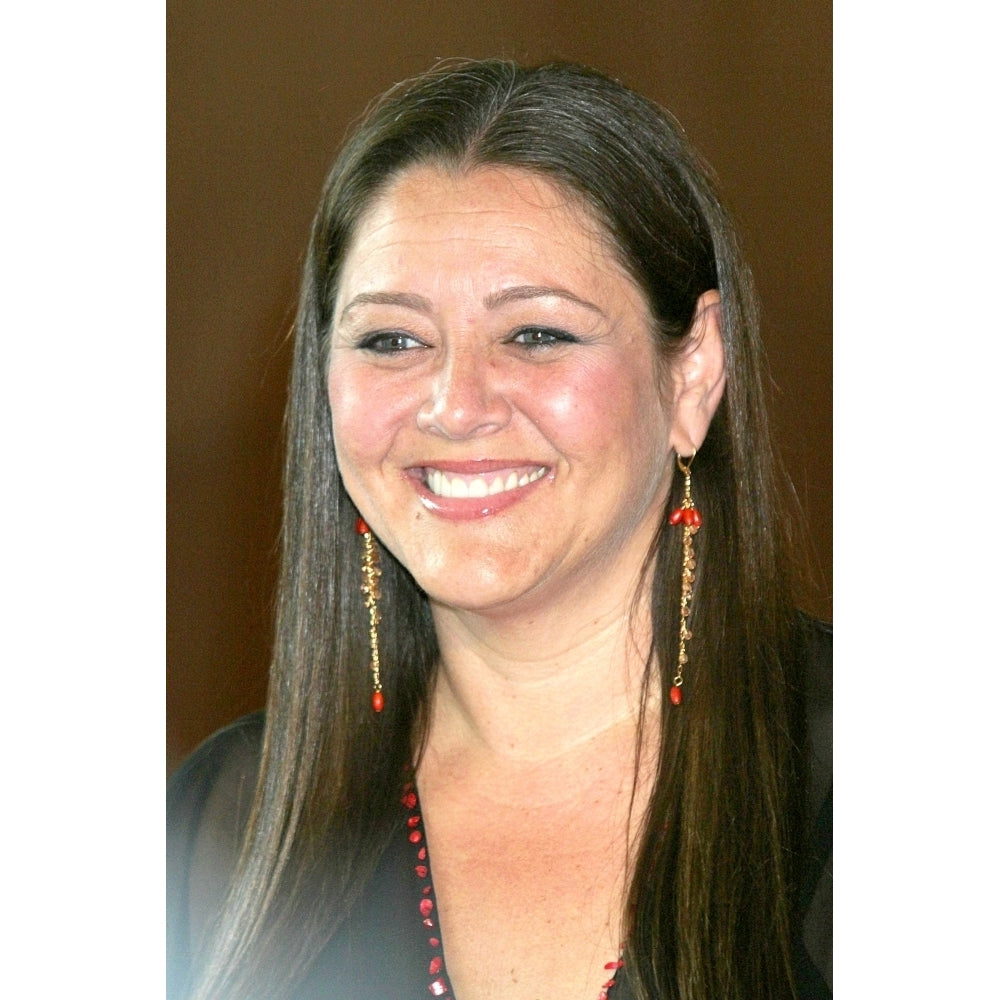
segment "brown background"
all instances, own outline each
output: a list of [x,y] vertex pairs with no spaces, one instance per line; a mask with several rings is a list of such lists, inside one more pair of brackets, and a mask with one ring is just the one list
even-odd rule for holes
[[774,413],[780,444],[811,526],[818,582],[808,610],[832,620],[831,374],[832,370],[832,0],[748,0],[677,2],[374,2],[308,3],[220,0],[167,3],[167,291],[168,295],[167,532],[167,771],[212,730],[263,703],[269,648],[270,609],[279,518],[280,436],[297,274],[322,180],[347,127],[376,93],[444,57],[504,55],[528,62],[564,58],[595,65],[671,109],[718,172],[724,194],[741,225],[763,302],[764,329],[775,387]]

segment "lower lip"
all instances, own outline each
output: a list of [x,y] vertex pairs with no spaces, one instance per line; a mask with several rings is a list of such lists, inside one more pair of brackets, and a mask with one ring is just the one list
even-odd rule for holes
[[523,486],[484,497],[470,498],[452,498],[436,495],[429,490],[422,479],[413,479],[417,492],[424,507],[436,515],[449,520],[460,521],[476,520],[501,513],[525,499],[538,487],[549,479],[551,474],[547,473],[537,479]]

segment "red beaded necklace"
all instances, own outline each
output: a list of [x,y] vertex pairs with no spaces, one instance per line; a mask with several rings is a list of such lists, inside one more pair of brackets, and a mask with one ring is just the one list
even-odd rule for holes
[[[431,996],[445,1000],[455,1000],[448,981],[444,961],[443,947],[435,913],[436,905],[430,874],[429,857],[415,783],[409,780],[404,787],[402,802],[407,811],[406,829],[409,842],[413,846],[415,853],[414,871],[421,884],[419,914],[429,947],[428,990]],[[616,977],[624,962],[620,951],[618,959],[605,965],[605,969],[611,973],[609,979],[602,984],[597,1000],[608,1000],[608,993],[616,983]]]

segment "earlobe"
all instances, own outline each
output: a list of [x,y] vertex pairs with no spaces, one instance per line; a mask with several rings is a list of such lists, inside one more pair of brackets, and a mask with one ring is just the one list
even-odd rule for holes
[[675,401],[670,443],[678,454],[688,456],[701,447],[713,417],[723,397],[726,382],[725,367],[725,353],[721,327],[721,305],[718,290],[712,289],[703,293],[698,300],[686,347],[674,363]]

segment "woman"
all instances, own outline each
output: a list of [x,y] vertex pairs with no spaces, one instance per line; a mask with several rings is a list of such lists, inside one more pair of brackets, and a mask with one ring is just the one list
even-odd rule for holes
[[650,102],[596,73],[564,64],[531,69],[494,61],[447,66],[392,90],[371,109],[333,166],[315,219],[299,308],[289,411],[283,553],[268,710],[212,738],[174,779],[170,796],[172,990],[197,997],[685,998],[827,996],[829,913],[825,910],[829,764],[822,724],[828,705],[829,631],[795,614],[775,461],[763,412],[760,349],[751,280],[708,175],[674,121]]

